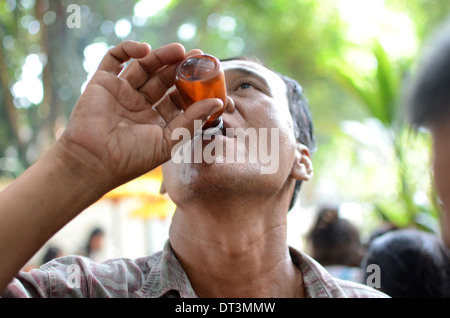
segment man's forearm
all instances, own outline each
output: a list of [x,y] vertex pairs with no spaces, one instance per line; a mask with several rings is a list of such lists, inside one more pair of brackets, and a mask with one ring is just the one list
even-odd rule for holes
[[[74,107],[65,132],[50,150],[0,194],[0,294],[18,271],[48,239],[78,214],[110,190],[162,164],[170,158],[171,150],[178,141],[168,138],[175,129],[184,128],[194,134],[195,120],[204,120],[224,107],[221,99],[208,99],[194,103],[185,111],[171,98],[163,98],[175,81],[175,66],[187,56],[182,44],[173,43],[153,50],[147,44],[131,41],[125,41],[110,49]],[[138,63],[131,63],[128,71],[120,75],[126,62],[136,58]],[[158,111],[152,108],[158,100]],[[160,125],[163,120],[167,125]]]
[[[2,258],[0,264],[0,295],[17,272],[42,246],[49,238],[83,210],[100,198],[102,193],[95,191],[87,180],[89,172],[83,164],[79,162],[63,151],[60,144],[56,144],[9,186],[0,193],[0,254]],[[89,178],[95,178],[94,174]]]

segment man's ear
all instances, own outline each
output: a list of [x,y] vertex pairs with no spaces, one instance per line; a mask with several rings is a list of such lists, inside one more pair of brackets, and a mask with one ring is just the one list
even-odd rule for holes
[[298,180],[307,181],[311,179],[313,175],[313,167],[311,159],[311,154],[309,150],[305,145],[301,144],[297,144],[297,148],[295,152],[296,157],[291,171],[291,175],[294,179]]

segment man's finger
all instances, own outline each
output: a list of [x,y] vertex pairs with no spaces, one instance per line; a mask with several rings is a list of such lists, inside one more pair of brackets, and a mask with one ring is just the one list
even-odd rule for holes
[[176,94],[178,90],[174,89],[170,91],[168,91],[154,106],[153,104],[153,109],[155,109],[165,121],[167,123],[171,122],[176,116],[178,116],[181,111],[181,108],[177,105],[179,105],[177,101],[173,99],[174,91]]
[[137,59],[142,58],[149,54],[150,48],[148,44],[139,42],[131,41],[125,41],[110,49],[101,62],[98,69],[102,71],[111,72],[117,75],[122,71],[125,62],[133,58]]
[[[185,56],[185,51],[183,46],[177,43],[173,43],[153,50],[146,56],[144,58],[133,61],[127,66],[120,76],[120,77],[129,81],[132,87],[139,89],[147,86],[158,91],[162,90],[148,83],[148,81],[160,83],[164,83],[170,80],[173,82],[175,71],[176,63],[180,62]],[[162,85],[165,90],[169,87]],[[147,96],[152,96],[151,91]],[[154,99],[158,100],[159,98]]]
[[[139,83],[136,79],[138,72],[139,74],[143,73],[137,70],[133,76],[131,72],[126,74],[129,81],[133,81],[132,85],[136,88],[136,84],[140,84],[139,91],[145,95],[148,101],[152,104],[156,103],[163,95],[164,93],[174,85],[175,81],[175,75],[177,64],[173,64],[169,65],[166,65],[153,74],[149,74],[145,83],[141,83],[143,77]],[[185,57],[197,54],[202,54],[203,52],[197,48],[186,53]],[[136,69],[137,65],[133,65],[133,69]],[[141,63],[141,60],[138,61]]]
[[175,75],[176,65],[167,65],[151,76],[149,78],[138,90],[145,95],[147,100],[153,105],[155,103],[175,84]]
[[147,55],[139,59],[138,61],[141,67],[145,70],[148,75],[152,74],[163,66],[177,63],[182,60],[185,56],[185,50],[184,46],[178,43],[172,43],[153,50]]
[[[186,111],[182,112],[177,116],[169,123],[165,129],[168,130],[165,135],[170,137],[172,132],[176,129],[184,128],[188,130],[193,137],[196,132],[195,129],[195,120],[201,120],[203,124],[208,118],[210,116],[221,109],[223,106],[223,102],[219,99],[214,98],[212,99],[208,99],[202,100],[191,105]],[[181,140],[171,140],[166,142],[170,143],[171,148],[177,144]]]
[[143,69],[137,60],[133,60],[132,62],[128,64],[119,77],[127,80],[134,89],[139,89],[148,80],[148,76],[147,72]]

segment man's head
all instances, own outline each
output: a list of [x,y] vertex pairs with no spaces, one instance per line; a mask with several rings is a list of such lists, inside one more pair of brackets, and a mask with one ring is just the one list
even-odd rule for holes
[[[235,102],[227,108],[223,115],[225,130],[254,130],[257,135],[260,148],[263,135],[261,131],[268,132],[266,148],[272,151],[275,149],[280,158],[280,163],[276,172],[272,175],[261,175],[262,162],[241,164],[234,162],[230,164],[217,160],[214,164],[193,166],[192,164],[177,166],[172,162],[167,163],[163,168],[166,188],[176,202],[179,191],[186,192],[186,187],[196,190],[198,185],[207,183],[207,188],[202,188],[205,192],[221,190],[229,192],[233,187],[235,191],[243,193],[245,188],[250,187],[256,192],[260,191],[269,195],[282,191],[290,190],[289,199],[289,210],[295,202],[302,181],[307,180],[312,176],[311,152],[315,147],[312,122],[308,106],[298,83],[269,69],[258,62],[244,58],[235,58],[222,61],[225,74],[228,96]],[[216,138],[225,142],[224,149],[234,143],[235,154],[244,153],[247,157],[251,145],[234,140],[229,135]],[[280,135],[274,147],[274,139],[270,135],[274,128]],[[176,184],[166,179],[177,179]],[[203,150],[208,146],[203,143]],[[196,143],[194,136],[192,146]],[[181,195],[180,201],[184,200]]]
[[445,212],[442,216],[443,234],[446,244],[450,247],[450,171],[449,167],[450,157],[450,23],[446,24],[431,39],[424,48],[422,59],[419,64],[417,73],[408,91],[406,102],[410,112],[410,116],[412,123],[416,128],[421,126],[427,128],[431,131],[433,140],[433,169],[435,182],[438,194],[443,204],[443,208]]
[[[307,100],[304,95],[301,85],[295,80],[271,69],[270,70],[279,76],[284,82],[286,86],[287,92],[286,91],[290,111],[294,126],[295,137],[298,142],[306,146],[312,154],[316,149],[316,145],[313,130],[313,124]],[[294,191],[289,209],[290,211],[296,203],[302,182],[302,180],[297,180],[295,186]],[[224,59],[220,60],[223,62],[236,60],[240,60],[252,62],[260,64],[266,67],[266,66],[256,59],[251,59],[247,57],[236,57],[234,58]]]
[[325,266],[340,265],[355,267],[359,266],[362,256],[362,248],[360,240],[360,235],[358,229],[348,220],[339,216],[339,206],[324,206],[319,209],[316,220],[307,237],[311,247],[310,255],[318,262]]
[[431,128],[441,123],[450,119],[450,40],[450,21],[433,35],[424,47],[421,59],[419,63],[416,75],[413,80],[407,98],[408,105],[410,112],[410,118],[413,125],[417,127],[421,126]]

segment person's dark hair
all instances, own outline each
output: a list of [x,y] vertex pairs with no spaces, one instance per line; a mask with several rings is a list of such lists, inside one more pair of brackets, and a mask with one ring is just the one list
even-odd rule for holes
[[427,42],[423,48],[421,59],[419,63],[417,71],[407,89],[404,100],[406,104],[405,108],[409,110],[409,116],[413,127],[417,128],[421,126],[428,127],[450,118],[450,19],[440,28],[439,28]]
[[[315,139],[313,133],[313,124],[308,103],[303,93],[303,89],[297,81],[281,74],[277,73],[284,81],[287,87],[287,94],[290,112],[293,119],[295,135],[297,141],[307,146],[311,153],[312,154],[316,149]],[[293,196],[289,208],[291,211],[296,202],[302,181],[297,179],[295,186]]]
[[[413,229],[403,229],[401,230],[393,230],[373,240],[369,246],[362,264],[363,268],[367,268],[369,264],[377,264],[380,268],[380,290],[394,298],[446,298],[450,297],[450,257],[449,252],[437,235]],[[371,273],[366,273],[365,281]]]
[[319,209],[316,220],[307,236],[308,242],[311,246],[311,256],[317,261],[324,266],[339,265],[351,266],[355,267],[359,266],[362,256],[362,245],[360,241],[360,235],[358,229],[347,219],[340,218],[339,211],[337,206],[324,206]]
[[94,228],[91,232],[88,239],[87,243],[85,247],[85,250],[88,256],[92,251],[92,242],[95,237],[104,235],[104,231],[100,228]]
[[[222,62],[233,60],[244,60],[254,62],[264,66],[280,76],[285,83],[287,88],[287,96],[291,115],[293,120],[295,136],[297,141],[307,146],[312,154],[316,149],[315,139],[313,133],[313,124],[311,115],[306,97],[304,96],[302,87],[297,81],[271,69],[255,58],[241,57],[232,57],[234,58],[221,59]],[[301,184],[301,180],[297,180],[295,186],[293,196],[290,203],[289,210],[291,210],[296,203]]]
[[56,258],[60,255],[62,251],[57,247],[52,246],[48,248],[48,249],[43,257],[42,262],[42,264],[44,264]]

